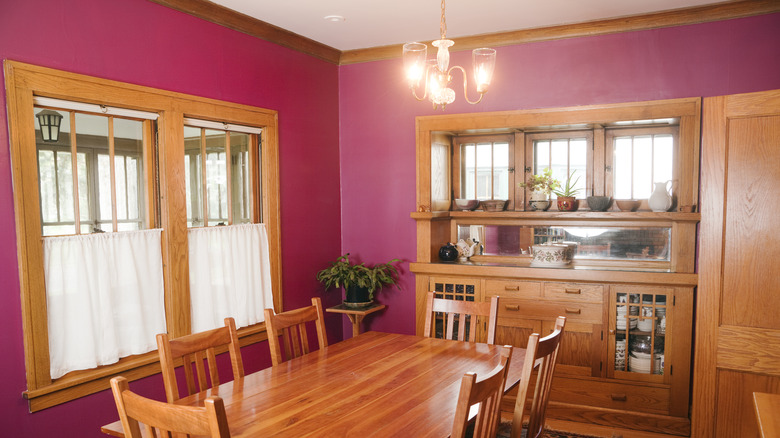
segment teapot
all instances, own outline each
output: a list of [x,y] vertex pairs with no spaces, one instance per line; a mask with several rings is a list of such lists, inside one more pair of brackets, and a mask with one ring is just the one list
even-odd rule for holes
[[458,250],[455,245],[451,243],[447,243],[447,244],[441,247],[438,254],[441,261],[447,262],[451,262],[457,259],[459,254]]

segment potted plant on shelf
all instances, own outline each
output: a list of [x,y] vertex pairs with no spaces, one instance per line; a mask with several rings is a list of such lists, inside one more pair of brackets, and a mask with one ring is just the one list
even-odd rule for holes
[[374,293],[389,285],[396,285],[399,289],[397,268],[392,264],[399,262],[399,259],[393,259],[388,262],[374,265],[373,267],[367,266],[363,263],[353,264],[349,259],[350,254],[348,253],[338,258],[329,267],[317,272],[316,279],[323,284],[326,289],[343,287],[346,292],[346,299],[342,302],[348,307],[358,308],[370,306],[374,298]]
[[550,205],[550,194],[556,189],[560,187],[560,182],[553,177],[551,168],[547,167],[541,174],[529,176],[527,181],[519,185],[528,189],[531,193],[529,200],[529,205],[532,210],[546,211]]
[[576,211],[578,208],[578,202],[576,198],[576,194],[580,189],[575,187],[579,179],[579,175],[572,183],[572,179],[576,170],[574,170],[568,177],[564,186],[561,186],[557,189],[553,190],[557,197],[557,203],[559,211]]

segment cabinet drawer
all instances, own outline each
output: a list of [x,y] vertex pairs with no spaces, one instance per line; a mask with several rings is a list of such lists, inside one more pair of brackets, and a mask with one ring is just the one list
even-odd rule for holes
[[537,298],[541,297],[541,282],[521,281],[495,280],[486,280],[485,285],[485,295],[488,297],[497,295],[502,298]]
[[543,286],[543,294],[544,298],[568,301],[588,302],[601,303],[603,300],[603,293],[604,289],[602,285],[598,284],[576,283],[570,283],[546,282]]
[[548,319],[553,320],[558,316],[566,316],[568,321],[584,322],[594,324],[600,324],[602,320],[603,309],[601,304],[580,303],[556,301],[526,300],[507,298],[501,297],[499,303],[498,315],[500,325],[502,318],[512,318],[535,319],[539,320]]
[[622,410],[628,410],[646,413],[664,414],[668,415],[669,409],[670,392],[668,388],[661,387],[643,386],[623,383],[567,378],[556,375],[553,380],[550,400],[567,403],[596,407],[601,407]]

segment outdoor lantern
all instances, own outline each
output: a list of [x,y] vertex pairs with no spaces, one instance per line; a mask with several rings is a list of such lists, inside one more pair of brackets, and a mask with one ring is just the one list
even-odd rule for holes
[[57,142],[60,131],[60,124],[63,117],[60,113],[52,110],[41,110],[36,116],[40,125],[43,142]]

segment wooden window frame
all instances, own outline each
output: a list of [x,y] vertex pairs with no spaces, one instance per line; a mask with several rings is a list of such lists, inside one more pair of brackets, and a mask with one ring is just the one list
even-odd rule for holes
[[[663,126],[648,126],[618,127],[606,129],[605,138],[605,182],[606,193],[616,199],[614,193],[614,142],[615,138],[624,137],[649,136],[662,135],[666,134],[673,136],[673,158],[672,179],[675,185],[679,183],[680,173],[681,152],[680,143],[680,130],[678,125],[665,125]],[[648,208],[646,199],[640,199],[640,209],[646,209]]]
[[[266,225],[270,249],[271,278],[275,307],[282,307],[280,224],[279,210],[278,119],[276,111],[113,81],[6,60],[4,64],[8,112],[21,297],[27,389],[23,394],[33,412],[109,388],[110,377],[120,374],[132,380],[159,373],[157,353],[153,352],[123,358],[117,363],[89,370],[75,371],[53,381],[50,377],[41,223],[38,189],[37,150],[35,140],[33,96],[41,96],[141,110],[158,114],[156,158],[158,165],[158,183],[147,188],[159,200],[159,211],[150,227],[162,227],[166,320],[168,333],[174,338],[191,333],[186,209],[184,187],[184,148],[183,129],[185,117],[219,121],[264,128],[259,150],[262,168],[253,172],[253,183],[262,199],[253,203],[256,215]],[[264,323],[239,329],[242,346],[267,339]]]
[[[454,136],[452,143],[452,166],[451,173],[453,181],[452,188],[455,198],[463,198],[462,190],[461,177],[463,166],[461,158],[461,150],[463,145],[485,143],[491,143],[491,149],[498,143],[508,143],[508,201],[506,209],[510,210],[514,208],[516,180],[515,155],[515,137],[510,134],[493,134],[491,135],[467,136]],[[491,199],[495,199],[494,178],[490,180],[491,189]],[[491,175],[493,171],[493,162],[491,162]]]
[[[525,147],[524,152],[526,159],[527,166],[525,168],[524,176],[529,176],[534,174],[534,141],[570,140],[584,138],[587,143],[586,150],[586,175],[585,188],[584,192],[578,193],[577,199],[583,199],[590,195],[587,194],[594,192],[594,182],[599,178],[595,176],[597,172],[594,163],[595,152],[594,137],[594,130],[591,129],[587,130],[563,131],[539,132],[530,132],[525,134]],[[557,210],[557,203],[552,203],[550,210]],[[567,168],[570,164],[569,159],[567,156]],[[565,185],[566,181],[562,179],[561,184]]]
[[[514,135],[515,151],[514,155],[515,169],[527,169],[530,173],[533,160],[527,156],[527,148],[523,146],[521,154],[520,145],[526,145],[527,138],[542,132],[591,131],[593,136],[592,161],[593,172],[586,189],[596,196],[611,195],[606,180],[611,177],[606,160],[606,131],[620,129],[615,124],[622,121],[634,121],[675,119],[678,132],[674,176],[677,182],[674,192],[679,206],[696,207],[698,200],[699,148],[699,130],[701,107],[701,98],[683,98],[677,99],[570,107],[462,114],[443,116],[421,116],[416,118],[417,184],[416,212],[438,212],[450,209],[450,200],[431,200],[431,180],[440,176],[431,174],[431,147],[433,138],[439,142],[446,136],[453,138],[475,132],[503,134],[510,133]],[[514,187],[514,205],[508,205],[506,211],[522,211],[527,209],[525,191]],[[457,148],[453,146],[453,165],[451,167],[453,183],[452,191],[457,197],[455,177],[459,159],[454,153]],[[419,260],[429,259],[429,251],[422,251]],[[647,210],[646,200],[639,209]],[[516,171],[515,184],[520,182]],[[635,124],[631,129],[641,127]]]

